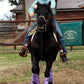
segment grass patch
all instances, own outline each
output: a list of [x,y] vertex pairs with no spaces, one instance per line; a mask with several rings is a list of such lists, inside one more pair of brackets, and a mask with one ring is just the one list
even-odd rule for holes
[[55,72],[57,72],[65,69],[66,68],[72,69],[76,71],[84,71],[84,50],[74,50],[73,52],[69,51],[68,52],[69,62],[65,64],[61,63],[60,62],[60,58],[58,53],[57,59],[54,64],[56,65],[53,67],[57,67],[55,69]]
[[[0,82],[9,81],[22,81],[31,80],[32,76],[31,67],[31,57],[29,53],[26,58],[23,58],[21,57],[17,54],[0,54]],[[57,58],[53,65],[53,70],[56,74],[57,73],[64,70],[68,68],[69,69],[71,69],[75,71],[84,71],[84,51],[82,50],[75,50],[72,52],[69,50],[68,49],[69,63],[63,64],[64,63],[60,63],[60,59],[59,52]],[[44,73],[46,66],[45,67],[45,62],[42,62],[41,60],[40,65],[40,77],[42,78],[44,77]]]

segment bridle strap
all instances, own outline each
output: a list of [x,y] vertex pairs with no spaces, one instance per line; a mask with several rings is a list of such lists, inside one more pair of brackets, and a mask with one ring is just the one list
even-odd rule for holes
[[42,30],[45,28],[45,32],[46,31],[48,19],[47,21],[45,17],[41,15],[42,16],[37,17],[39,18],[43,18],[44,22],[45,20],[45,25],[41,27],[38,28]]
[[46,24],[47,22],[47,21],[44,16],[39,16],[39,18],[43,18],[45,22]]

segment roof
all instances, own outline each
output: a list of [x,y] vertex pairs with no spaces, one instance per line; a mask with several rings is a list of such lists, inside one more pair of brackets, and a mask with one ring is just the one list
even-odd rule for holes
[[84,0],[58,0],[57,3],[57,9],[63,9],[70,8],[68,9],[73,8],[80,8],[80,5],[84,5]]
[[[22,4],[18,6],[11,10],[9,11],[14,12],[22,12],[23,11],[22,8]],[[30,6],[34,1],[35,0],[28,0],[28,4],[29,8]]]
[[22,4],[18,6],[11,10],[9,11],[14,12],[22,12]]
[[[57,0],[57,11],[84,11],[84,0]],[[11,12],[22,12],[22,4],[18,6],[11,10]],[[30,4],[27,6],[30,6],[33,2],[35,0],[28,0],[28,4]],[[81,7],[82,7],[82,8],[81,9]]]

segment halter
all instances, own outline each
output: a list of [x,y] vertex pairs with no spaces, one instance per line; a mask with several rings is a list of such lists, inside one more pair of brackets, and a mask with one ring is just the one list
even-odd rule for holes
[[43,18],[44,22],[45,20],[45,25],[41,27],[38,28],[42,30],[45,28],[45,32],[46,31],[47,25],[47,21],[44,16],[39,16],[39,18]]
[[39,16],[39,18],[43,18],[45,22],[46,24],[47,22],[47,21],[44,16]]

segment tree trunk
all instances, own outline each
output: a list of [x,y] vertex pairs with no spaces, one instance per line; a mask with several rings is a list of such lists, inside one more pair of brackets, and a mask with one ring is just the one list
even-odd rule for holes
[[[55,12],[56,12],[57,6],[57,0],[55,0],[56,4],[55,8]],[[56,15],[55,14],[55,16],[56,16]]]
[[25,7],[26,19],[27,21],[29,19],[28,12],[28,0],[25,0],[26,4],[25,2]]
[[23,10],[23,18],[24,20],[28,20],[29,16],[28,18],[28,0],[22,0]]

